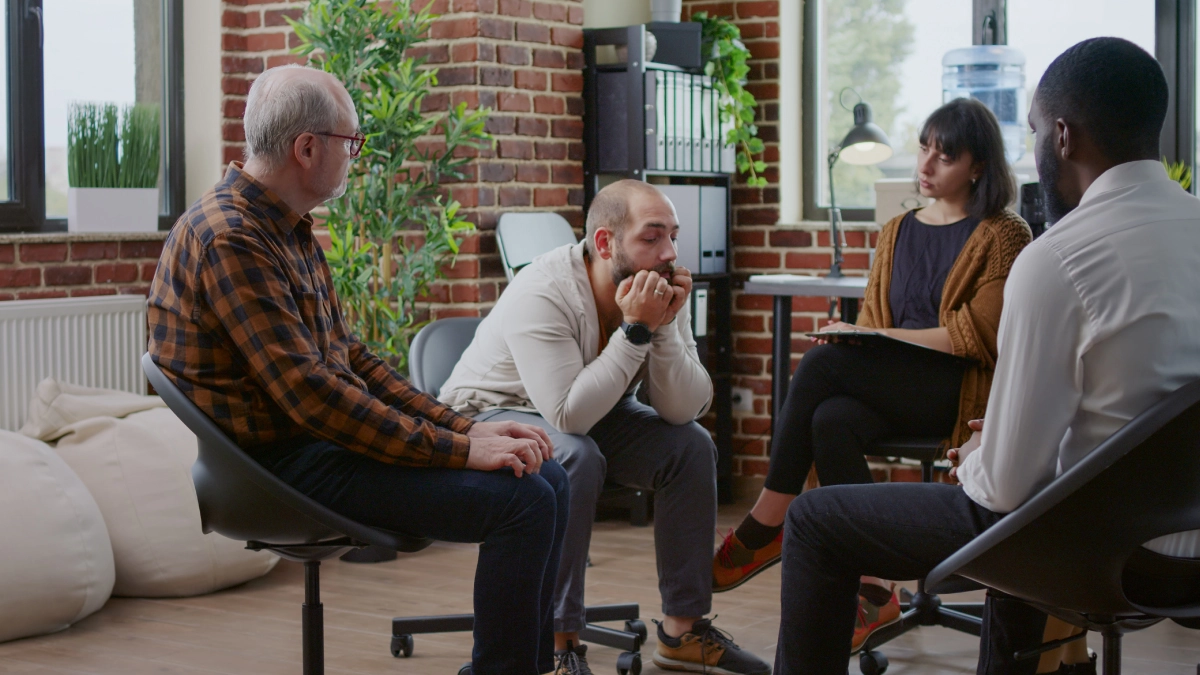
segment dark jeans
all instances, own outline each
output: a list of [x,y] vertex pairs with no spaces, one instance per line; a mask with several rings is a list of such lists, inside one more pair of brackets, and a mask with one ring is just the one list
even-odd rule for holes
[[812,348],[802,357],[791,381],[789,393],[776,420],[768,475],[763,486],[778,493],[800,494],[809,470],[814,462],[821,485],[873,483],[865,456],[876,441],[892,436],[950,437],[957,419],[963,367],[945,355],[931,351],[927,355],[904,347],[827,344]]
[[[938,564],[1004,517],[975,504],[958,485],[915,483],[825,486],[800,495],[790,505],[784,529],[781,620],[774,675],[845,675],[856,616],[860,576],[867,575],[896,580],[922,579]],[[1012,660],[1013,652],[1041,645],[1046,615],[1017,600],[988,593],[978,669],[979,675],[1034,674],[1039,659]]]
[[539,474],[516,478],[511,469],[489,472],[470,470],[408,468],[385,464],[327,442],[315,441],[287,453],[264,448],[253,455],[281,479],[320,503],[348,517],[368,525],[448,542],[481,543],[474,584],[474,646],[471,671],[477,675],[535,675],[553,670],[553,593],[569,506],[569,488],[566,474],[555,461],[544,462]]

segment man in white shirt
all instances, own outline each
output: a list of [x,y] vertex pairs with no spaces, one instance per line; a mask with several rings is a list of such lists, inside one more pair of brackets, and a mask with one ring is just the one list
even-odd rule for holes
[[[771,666],[740,647],[703,617],[711,610],[711,563],[716,512],[716,450],[710,435],[694,420],[708,411],[713,389],[692,337],[689,304],[692,282],[689,270],[674,266],[679,225],[673,204],[657,189],[642,181],[622,180],[600,190],[589,209],[584,242],[547,252],[516,275],[478,331],[440,393],[441,401],[478,421],[519,421],[545,428],[570,482],[570,510],[555,595],[555,649],[569,675],[591,675],[578,634],[584,627],[584,575],[596,503],[606,478],[621,485],[654,491],[655,544],[663,618],[653,661],[662,668],[734,675],[768,675]],[[649,406],[634,399],[638,386],[644,387]]]
[[[1077,44],[1051,63],[1037,89],[1029,115],[1040,178],[1054,226],[1020,253],[1008,278],[998,338],[999,355],[983,430],[951,455],[963,487],[940,484],[890,484],[820,488],[795,499],[788,514],[783,560],[783,609],[775,673],[846,673],[845,646],[852,634],[859,575],[897,579],[922,578],[940,562],[1038,492],[1132,418],[1184,384],[1200,378],[1200,307],[1193,298],[1200,285],[1200,202],[1169,179],[1158,160],[1160,132],[1168,104],[1167,82],[1154,58],[1132,43],[1116,38],[1098,38]],[[1046,615],[1013,599],[989,596],[978,673],[1033,673],[1039,660],[1012,661],[1013,652],[1041,644]],[[1200,531],[1151,540],[1146,547],[1170,555],[1200,557]]]

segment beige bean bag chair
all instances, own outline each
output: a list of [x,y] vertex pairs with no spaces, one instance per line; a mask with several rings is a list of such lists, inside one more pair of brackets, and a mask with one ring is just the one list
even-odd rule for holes
[[245,551],[243,542],[230,540],[217,534],[203,534],[198,503],[190,472],[197,455],[197,439],[158,397],[76,386],[47,379],[38,385],[23,434],[56,444],[54,449],[81,478],[94,497],[107,524],[116,566],[114,595],[141,597],[188,596],[212,592],[262,576],[272,569],[278,559],[272,553]]
[[12,432],[0,430],[0,551],[0,642],[61,630],[99,610],[111,595],[114,582],[113,554],[106,526],[97,504],[78,476],[46,444]]

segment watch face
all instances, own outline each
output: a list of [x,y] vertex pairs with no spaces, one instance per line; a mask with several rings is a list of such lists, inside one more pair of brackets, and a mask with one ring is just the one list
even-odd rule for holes
[[652,333],[646,325],[640,323],[624,324],[625,333],[630,342],[637,345],[641,345],[649,343],[652,337]]

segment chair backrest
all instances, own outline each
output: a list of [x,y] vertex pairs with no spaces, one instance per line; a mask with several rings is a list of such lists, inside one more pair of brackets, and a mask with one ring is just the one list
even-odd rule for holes
[[305,496],[269,472],[240,448],[203,412],[173,384],[146,353],[141,360],[143,370],[151,384],[167,405],[198,438],[198,457],[192,469],[204,532],[216,532],[232,539],[282,545],[312,544],[342,537],[403,551],[417,551],[429,544],[429,540],[372,528],[348,519]]
[[437,320],[423,327],[415,337],[410,347],[409,360],[410,382],[420,390],[436,397],[440,394],[440,388],[449,377],[454,367],[472,340],[482,319],[475,317],[452,317]]
[[508,280],[512,280],[517,271],[531,262],[537,256],[564,245],[577,243],[574,232],[569,223],[561,216],[555,213],[543,212],[502,213],[498,223],[496,233],[497,244]]
[[[1148,607],[1126,598],[1122,576],[1131,557],[1145,542],[1164,535],[1200,529],[1200,380],[1182,387],[1126,424],[1075,466],[932,571],[925,581],[928,587],[954,573],[1037,604],[1090,615],[1115,617],[1145,614],[1174,618],[1200,617],[1200,596],[1190,603],[1168,607]],[[1194,588],[1200,581],[1200,565],[1190,578]]]

